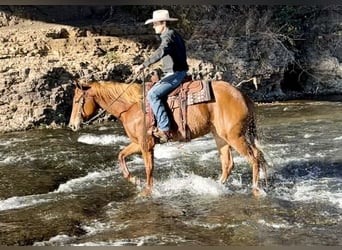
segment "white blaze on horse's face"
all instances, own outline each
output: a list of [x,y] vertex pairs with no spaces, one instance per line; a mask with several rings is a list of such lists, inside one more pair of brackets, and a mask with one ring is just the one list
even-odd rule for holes
[[80,89],[76,87],[75,90],[73,99],[72,112],[70,117],[69,124],[68,126],[74,131],[75,131],[79,130],[83,121],[82,113],[83,105],[85,100],[84,96],[84,92]]

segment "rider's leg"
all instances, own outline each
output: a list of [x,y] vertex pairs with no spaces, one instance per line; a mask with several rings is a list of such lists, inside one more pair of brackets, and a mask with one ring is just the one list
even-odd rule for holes
[[156,118],[158,127],[162,131],[168,131],[172,128],[166,110],[162,101],[163,97],[164,97],[169,93],[180,85],[183,79],[186,75],[186,72],[182,71],[180,72],[176,72],[172,74],[168,74],[153,86],[148,93],[147,97],[151,105],[152,110]]

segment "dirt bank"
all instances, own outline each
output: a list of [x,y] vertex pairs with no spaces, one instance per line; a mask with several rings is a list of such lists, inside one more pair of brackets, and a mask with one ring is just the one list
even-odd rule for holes
[[[27,129],[42,126],[52,127],[65,125],[69,120],[74,79],[86,76],[101,80],[115,80],[123,82],[132,80],[132,66],[141,63],[157,46],[158,40],[150,26],[144,26],[142,22],[151,16],[152,11],[161,6],[0,6],[0,131],[4,132]],[[264,102],[311,96],[342,94],[341,39],[341,6],[206,6],[167,6],[172,15],[179,18],[179,22],[172,25],[186,37],[190,69],[189,73],[206,78],[222,78],[239,87],[256,101]]]

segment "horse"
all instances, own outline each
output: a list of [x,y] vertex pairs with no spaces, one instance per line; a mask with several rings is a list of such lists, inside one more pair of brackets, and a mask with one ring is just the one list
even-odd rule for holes
[[[258,138],[256,126],[256,118],[254,102],[237,88],[225,81],[212,81],[211,84],[213,97],[212,101],[187,106],[187,124],[189,131],[190,140],[203,136],[211,132],[218,148],[221,165],[221,175],[218,181],[222,184],[226,182],[234,167],[232,148],[247,159],[252,168],[252,193],[259,197],[263,190],[259,186],[259,176],[260,170],[266,174],[267,163],[261,150],[258,145]],[[71,114],[68,126],[74,131],[79,130],[84,122],[92,118],[100,108],[108,112],[121,121],[127,135],[132,142],[118,153],[118,161],[124,177],[129,181],[136,184],[136,178],[128,170],[125,159],[132,154],[141,153],[144,163],[146,175],[146,185],[140,195],[147,196],[152,195],[154,163],[154,147],[158,142],[154,136],[146,131],[151,124],[147,123],[145,105],[143,101],[143,85],[138,83],[123,83],[111,81],[104,81],[84,82],[76,81]],[[172,141],[180,141],[184,140],[181,132],[177,131],[177,127],[181,127],[181,122],[178,117],[176,108],[173,117],[173,122],[179,126],[174,126]]]

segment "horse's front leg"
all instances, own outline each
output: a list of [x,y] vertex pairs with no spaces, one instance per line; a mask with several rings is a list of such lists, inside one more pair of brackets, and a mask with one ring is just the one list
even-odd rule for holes
[[146,177],[146,185],[145,190],[139,195],[143,196],[147,196],[151,194],[152,192],[153,182],[153,178],[154,160],[154,150],[152,149],[148,149],[150,150],[144,150],[143,149],[142,154],[144,161],[145,165]]
[[127,167],[125,159],[129,156],[135,153],[139,153],[141,152],[141,148],[139,144],[133,142],[131,143],[121,151],[119,153],[118,157],[120,168],[123,173],[124,178],[126,178],[126,179],[134,184],[136,184],[136,179],[130,173]]

